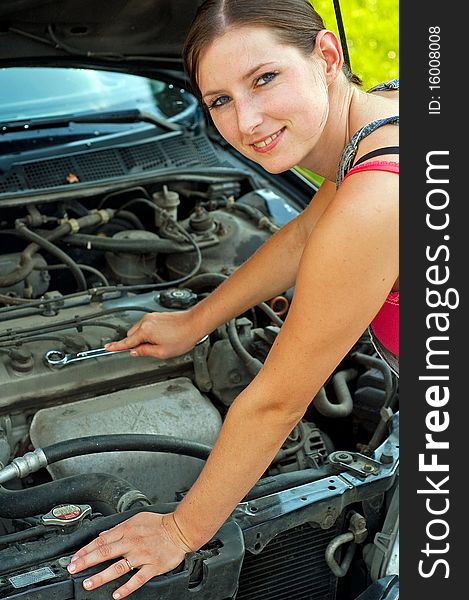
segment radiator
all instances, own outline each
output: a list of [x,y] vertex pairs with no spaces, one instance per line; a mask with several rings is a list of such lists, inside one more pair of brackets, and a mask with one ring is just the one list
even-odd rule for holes
[[246,552],[241,572],[239,590],[235,600],[335,600],[337,580],[326,564],[324,556],[327,545],[338,533],[336,526],[325,531],[319,528],[313,529],[308,523],[278,534],[257,556]]

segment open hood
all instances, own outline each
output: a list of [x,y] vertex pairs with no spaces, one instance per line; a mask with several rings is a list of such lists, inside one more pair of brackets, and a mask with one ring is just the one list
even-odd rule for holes
[[105,61],[157,62],[170,67],[181,63],[181,55],[184,38],[201,0],[1,0],[0,5],[0,66],[16,64],[60,63],[73,57],[75,62],[78,57],[82,63]]

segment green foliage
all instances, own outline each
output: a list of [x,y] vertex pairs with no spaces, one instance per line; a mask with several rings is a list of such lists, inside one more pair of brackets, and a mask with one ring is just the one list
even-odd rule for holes
[[[341,0],[340,4],[351,64],[353,71],[362,78],[365,90],[381,82],[398,77],[399,65],[399,23],[398,0]],[[338,35],[336,19],[332,0],[311,0],[312,5],[323,18],[326,26]]]
[[[352,70],[362,79],[364,91],[379,83],[399,77],[399,5],[398,0],[340,0],[340,5]],[[333,31],[338,35],[337,23],[333,4],[333,0],[310,0],[313,6],[323,19],[327,28]],[[304,169],[297,169],[317,185],[321,184],[323,178]]]

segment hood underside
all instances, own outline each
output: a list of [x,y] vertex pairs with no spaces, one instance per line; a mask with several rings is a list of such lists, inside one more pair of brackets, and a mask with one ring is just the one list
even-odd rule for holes
[[198,6],[203,0],[7,0],[0,2],[0,65],[39,63],[51,58],[60,60],[72,56],[81,60],[108,60],[155,61],[171,64],[180,63],[184,39]]

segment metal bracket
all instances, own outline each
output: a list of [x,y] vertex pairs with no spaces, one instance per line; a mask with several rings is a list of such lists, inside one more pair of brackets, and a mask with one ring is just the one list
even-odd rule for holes
[[329,455],[328,459],[331,464],[339,470],[346,470],[361,478],[371,475],[377,475],[383,467],[382,463],[379,462],[359,453],[344,451],[336,451]]

